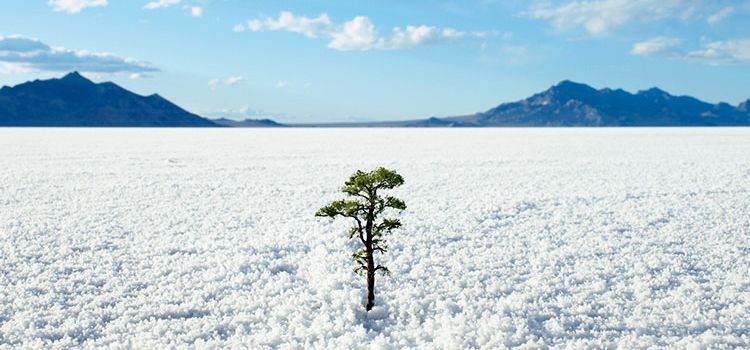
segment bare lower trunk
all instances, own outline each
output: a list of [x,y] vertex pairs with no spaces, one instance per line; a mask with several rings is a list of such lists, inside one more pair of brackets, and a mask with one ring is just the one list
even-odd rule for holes
[[374,298],[375,300],[374,292],[375,274],[374,259],[372,253],[368,253],[368,258],[367,285],[368,291],[368,299],[367,303],[366,310],[369,311],[373,308],[374,304]]
[[367,277],[368,297],[368,301],[366,306],[366,310],[369,311],[373,308],[375,296],[374,295],[375,272],[374,256],[372,230],[375,206],[375,202],[371,200],[367,219],[366,228],[367,242],[366,246],[367,254]]

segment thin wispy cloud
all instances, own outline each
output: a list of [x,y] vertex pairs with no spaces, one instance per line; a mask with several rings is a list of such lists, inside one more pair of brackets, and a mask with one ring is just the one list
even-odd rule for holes
[[4,62],[0,62],[0,74],[19,74],[30,73],[32,70],[24,65],[12,63]]
[[160,70],[150,65],[131,58],[120,57],[110,53],[93,52],[86,50],[76,50],[59,47],[52,47],[36,39],[17,35],[5,37],[0,36],[0,62],[14,66],[18,69],[32,71],[43,71],[64,72],[76,70],[85,72],[100,73],[142,73],[155,72]]
[[144,9],[148,9],[151,10],[168,7],[179,4],[182,0],[155,0],[148,2],[145,6],[144,4]]
[[526,46],[511,43],[507,40],[497,42],[482,42],[481,49],[477,62],[485,65],[509,67],[518,67],[527,65],[537,59]]
[[707,18],[707,23],[713,25],[714,25],[721,22],[735,14],[736,10],[734,6],[728,6],[718,11]]
[[223,79],[213,79],[209,80],[208,85],[211,90],[215,90],[221,86],[235,86],[240,84],[246,80],[246,78],[242,76],[234,76]]
[[635,44],[631,50],[631,54],[639,56],[679,56],[682,54],[679,46],[683,43],[682,39],[659,36],[661,37],[655,37]]
[[95,7],[104,6],[108,5],[108,0],[49,0],[48,5],[55,11],[70,13],[71,14],[78,13],[87,8],[91,7]]
[[385,36],[367,16],[358,16],[339,24],[334,23],[326,13],[314,17],[298,16],[285,10],[276,18],[255,19],[242,24],[235,25],[233,29],[236,32],[250,31],[254,32],[263,31],[284,31],[300,34],[310,38],[324,38],[328,40],[327,46],[332,49],[343,51],[351,51],[355,50],[364,51],[376,49],[383,50],[392,50],[410,48],[427,45],[432,45],[456,41],[463,38],[474,37],[479,38],[487,36],[487,32],[466,32],[447,27],[443,28],[424,25],[415,26],[395,27]]
[[676,18],[689,16],[694,9],[691,5],[692,1],[684,0],[594,0],[590,1],[566,1],[554,4],[549,3],[535,4],[522,15],[531,18],[550,21],[554,27],[560,30],[582,28],[590,34],[599,35],[607,33],[615,28],[620,27],[634,21],[655,20],[667,18]]
[[631,50],[631,54],[639,56],[653,56],[684,60],[690,62],[712,65],[743,64],[750,64],[750,39],[743,39],[719,41],[710,42],[703,44],[701,48],[693,50],[686,50],[681,47],[683,40],[678,38],[660,37],[656,37],[642,42],[636,43]]
[[261,19],[256,19],[248,21],[246,25],[240,24],[234,28],[238,31],[249,30],[255,32],[263,30],[276,31],[281,30],[301,34],[311,38],[317,38],[318,36],[325,35],[333,31],[334,25],[327,14],[321,14],[320,16],[313,18],[302,16],[297,16],[290,12],[285,11],[281,12],[278,19],[271,18]]

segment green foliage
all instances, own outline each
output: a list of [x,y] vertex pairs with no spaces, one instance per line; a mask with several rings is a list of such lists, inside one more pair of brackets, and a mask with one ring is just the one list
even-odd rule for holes
[[403,200],[390,196],[380,196],[379,191],[392,189],[402,185],[404,181],[403,177],[394,171],[381,167],[371,172],[364,172],[359,170],[352,174],[340,190],[349,197],[346,199],[333,201],[316,212],[316,216],[334,218],[338,216],[350,218],[355,221],[355,225],[348,230],[350,239],[357,237],[365,247],[351,255],[355,265],[354,271],[361,275],[373,274],[379,271],[384,274],[388,274],[389,270],[384,266],[371,264],[374,253],[385,254],[388,248],[384,235],[389,233],[401,226],[401,220],[394,218],[378,218],[388,209],[401,211],[407,209]]

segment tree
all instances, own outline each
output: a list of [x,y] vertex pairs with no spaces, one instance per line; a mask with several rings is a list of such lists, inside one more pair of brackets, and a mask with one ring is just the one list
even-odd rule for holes
[[355,225],[349,229],[349,239],[358,238],[364,247],[352,255],[355,265],[354,272],[367,278],[368,298],[366,309],[370,311],[374,304],[374,292],[375,274],[379,271],[383,274],[390,274],[389,270],[385,266],[375,263],[375,253],[384,254],[388,251],[384,235],[400,227],[401,223],[399,219],[388,218],[378,219],[388,208],[402,211],[406,209],[405,203],[400,199],[390,196],[381,197],[379,191],[392,189],[403,184],[404,180],[401,175],[392,170],[380,167],[373,171],[368,173],[359,170],[352,174],[341,189],[349,198],[345,199],[334,201],[316,212],[315,216],[335,218],[339,216],[354,219]]

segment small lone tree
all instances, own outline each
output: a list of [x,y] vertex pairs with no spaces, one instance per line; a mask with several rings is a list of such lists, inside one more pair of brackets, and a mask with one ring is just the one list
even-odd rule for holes
[[354,272],[367,277],[368,299],[366,308],[369,312],[374,304],[374,292],[375,274],[379,271],[384,274],[388,274],[389,270],[384,266],[375,264],[374,253],[384,254],[388,251],[384,235],[401,226],[400,220],[385,218],[377,221],[379,216],[387,209],[405,210],[407,205],[401,200],[391,196],[380,197],[379,191],[396,188],[404,183],[403,177],[394,171],[381,167],[368,173],[359,170],[352,174],[343,187],[341,191],[348,195],[348,199],[334,201],[317,211],[316,216],[333,218],[340,216],[354,219],[356,223],[349,231],[349,239],[357,237],[365,247],[351,255],[355,263]]

